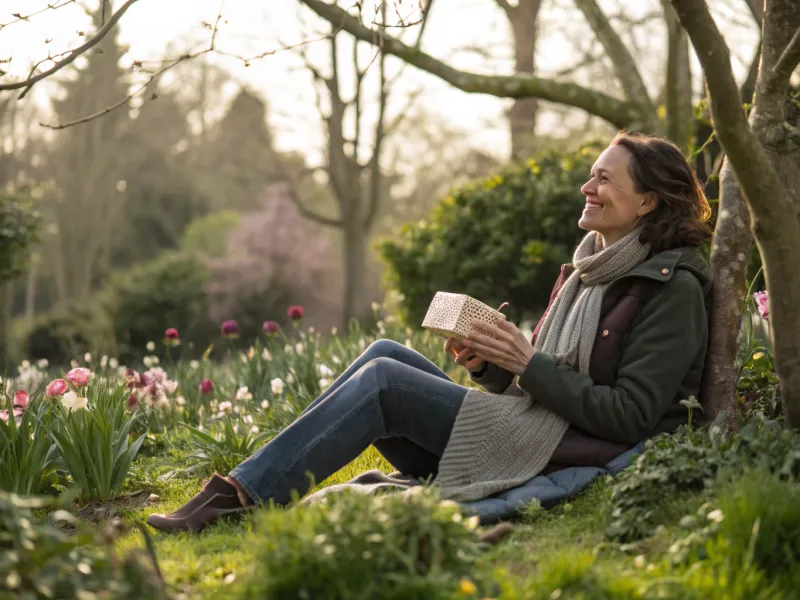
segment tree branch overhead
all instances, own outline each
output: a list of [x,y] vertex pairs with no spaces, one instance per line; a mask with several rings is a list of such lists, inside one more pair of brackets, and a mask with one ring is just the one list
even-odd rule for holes
[[589,113],[600,117],[619,128],[632,127],[641,123],[642,118],[636,104],[572,83],[559,82],[534,76],[518,75],[503,76],[478,74],[456,69],[420,50],[409,46],[393,37],[365,26],[355,17],[342,8],[320,0],[299,0],[319,16],[359,39],[377,46],[380,45],[385,53],[396,56],[411,65],[439,77],[457,88],[469,93],[478,93],[513,99],[532,97],[560,103],[582,109]]

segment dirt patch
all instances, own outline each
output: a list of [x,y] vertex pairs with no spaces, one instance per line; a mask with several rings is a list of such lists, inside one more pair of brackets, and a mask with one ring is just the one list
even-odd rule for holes
[[104,502],[97,500],[93,500],[86,504],[79,507],[75,514],[80,519],[96,524],[101,524],[115,517],[119,516],[119,511],[123,509],[133,509],[140,508],[148,504],[150,496],[150,492],[146,490],[138,490],[126,493],[110,501]]

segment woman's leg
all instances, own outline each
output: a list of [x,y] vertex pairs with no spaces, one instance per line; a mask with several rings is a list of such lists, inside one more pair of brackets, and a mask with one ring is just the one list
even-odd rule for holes
[[[444,372],[422,354],[393,340],[381,339],[372,343],[320,396],[305,409],[301,415],[308,411],[324,400],[363,366],[375,358],[389,358],[448,381],[452,381]],[[387,437],[374,441],[373,445],[393,467],[404,474],[425,478],[436,474],[440,456],[426,450],[405,437]]]
[[288,504],[294,490],[301,496],[309,490],[311,481],[321,481],[353,460],[371,444],[382,438],[404,438],[438,459],[443,453],[467,389],[450,380],[387,357],[380,357],[370,360],[341,380],[334,390],[319,399],[293,423],[248,459],[235,468],[230,475],[254,501],[274,501],[278,504]]

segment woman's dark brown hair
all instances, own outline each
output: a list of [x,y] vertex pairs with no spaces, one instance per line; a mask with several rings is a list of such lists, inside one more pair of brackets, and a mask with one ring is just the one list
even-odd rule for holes
[[708,222],[711,215],[711,210],[701,185],[694,171],[678,147],[667,140],[649,135],[620,132],[610,144],[625,147],[631,153],[630,174],[638,193],[653,192],[658,199],[656,208],[640,219],[641,231],[640,242],[651,244],[654,253],[675,248],[690,246],[700,246],[710,236],[711,230]]

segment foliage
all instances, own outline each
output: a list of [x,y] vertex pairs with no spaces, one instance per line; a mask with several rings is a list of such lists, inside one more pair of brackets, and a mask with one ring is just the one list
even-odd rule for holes
[[37,241],[38,231],[40,224],[39,214],[34,209],[28,190],[22,189],[12,192],[0,189],[0,285],[20,274],[26,265],[30,246]]
[[547,151],[524,165],[512,166],[485,180],[454,189],[432,212],[428,220],[404,226],[399,241],[386,241],[379,245],[380,253],[388,265],[388,283],[403,296],[404,318],[413,323],[420,323],[434,293],[440,290],[467,294],[496,307],[506,301],[510,302],[509,315],[517,321],[528,311],[540,310],[547,304],[552,286],[561,264],[569,262],[573,251],[582,234],[575,226],[585,201],[580,191],[601,148],[590,144],[575,152]]
[[225,255],[228,244],[227,240],[230,232],[241,224],[242,214],[233,210],[222,210],[195,219],[187,226],[182,235],[180,245],[182,251],[192,254],[197,254],[219,259]]
[[[208,288],[211,316],[218,322],[234,318],[239,322],[243,336],[253,337],[259,334],[264,320],[271,319],[288,324],[285,307],[300,301],[307,306],[321,306],[338,297],[337,283],[331,263],[331,247],[315,226],[304,219],[288,194],[293,193],[282,186],[272,186],[261,209],[247,213],[240,225],[230,232],[224,258],[208,260],[211,276]],[[316,309],[311,311],[316,314],[323,312]]]
[[106,285],[104,299],[111,328],[119,348],[118,357],[123,358],[140,355],[148,342],[161,337],[168,327],[177,327],[190,353],[192,341],[206,341],[210,335],[213,326],[208,319],[208,306],[204,288],[209,280],[208,269],[194,256],[175,252],[167,252],[152,261],[134,267],[127,271],[115,274]]
[[[105,598],[118,600],[144,598],[163,600],[168,598],[153,552],[144,560],[139,552],[130,552],[122,557],[117,556],[113,546],[116,536],[113,526],[108,529],[103,539],[88,531],[81,529],[71,535],[49,524],[37,522],[31,511],[52,507],[55,503],[54,499],[24,498],[0,490],[0,567],[0,594],[4,598],[19,598],[25,600],[76,598],[86,599]],[[52,521],[57,524],[78,525],[77,519],[69,512],[58,510],[52,513]]]
[[37,316],[29,327],[25,327],[22,336],[22,344],[26,356],[35,359],[45,359],[54,364],[66,365],[74,356],[81,356],[90,349],[99,350],[109,341],[103,339],[104,327],[101,323],[102,318],[96,305],[92,302],[70,304],[55,308],[48,312]]
[[661,520],[667,516],[662,510],[664,503],[681,493],[702,492],[711,487],[718,474],[723,471],[730,476],[738,475],[752,468],[760,467],[792,479],[800,475],[800,436],[784,428],[777,421],[754,418],[735,435],[724,431],[715,424],[703,429],[693,430],[683,426],[674,434],[656,436],[647,442],[645,452],[638,457],[630,468],[617,476],[612,485],[612,522],[609,529],[610,537],[624,541],[633,541],[651,535]]
[[262,432],[255,435],[245,427],[233,423],[231,417],[221,419],[221,426],[216,427],[209,432],[204,431],[189,425],[185,425],[190,433],[190,444],[195,451],[187,458],[192,459],[196,462],[189,470],[202,472],[209,475],[214,472],[221,473],[227,473],[261,447],[266,439],[271,436],[271,432]]
[[80,490],[80,497],[85,500],[95,498],[106,501],[119,495],[123,487],[130,466],[144,440],[143,434],[134,440],[128,437],[137,415],[128,413],[126,406],[126,389],[123,385],[114,388],[109,385],[94,384],[88,387],[88,406],[84,409],[70,410],[56,403],[54,409],[58,416],[50,433],[55,442],[73,481]]
[[256,569],[242,591],[242,598],[264,598],[393,599],[478,597],[479,590],[486,590],[489,583],[478,568],[478,540],[474,530],[478,519],[463,517],[458,503],[440,502],[435,494],[418,488],[414,493],[376,497],[348,493],[311,507],[300,506],[287,511],[273,510],[262,513],[257,522]]
[[[22,495],[35,495],[44,491],[45,482],[55,467],[57,455],[56,448],[47,433],[51,417],[48,404],[40,400],[34,398],[19,417],[19,424],[13,416],[6,422],[0,419],[0,489]],[[5,405],[11,415],[13,415],[12,399],[7,397]],[[4,396],[0,389],[0,397]]]

